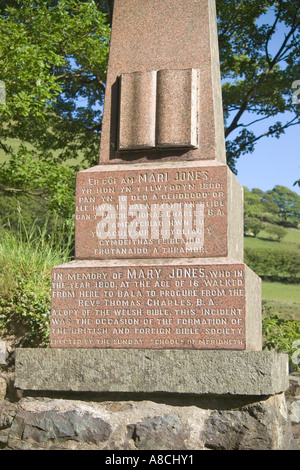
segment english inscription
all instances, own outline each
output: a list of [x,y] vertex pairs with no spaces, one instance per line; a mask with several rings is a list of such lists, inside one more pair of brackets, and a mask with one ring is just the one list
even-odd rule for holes
[[243,265],[213,265],[176,266],[152,266],[142,267],[125,266],[64,269],[55,268],[53,272],[51,320],[51,347],[108,348],[203,349],[245,349],[245,274]]

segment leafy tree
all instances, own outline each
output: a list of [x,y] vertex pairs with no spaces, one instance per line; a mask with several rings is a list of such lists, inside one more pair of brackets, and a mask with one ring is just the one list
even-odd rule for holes
[[280,242],[284,237],[287,233],[287,229],[286,231],[283,227],[276,225],[267,225],[265,228],[266,232],[273,236],[275,236],[277,241]]
[[[70,207],[70,191],[74,193],[75,173],[81,161],[86,161],[89,166],[96,163],[101,129],[101,121],[109,43],[110,29],[107,20],[108,6],[106,2],[67,0],[52,1],[17,0],[1,2],[0,31],[0,77],[6,84],[6,103],[0,106],[0,147],[5,155],[5,162],[0,171],[0,190],[6,194],[26,193],[42,199],[50,209],[60,212],[64,217],[73,212],[73,206]],[[71,159],[77,164],[72,169],[64,163]]]
[[[217,0],[219,23],[219,36],[222,80],[224,80],[223,91],[223,98],[226,128],[225,133],[227,140],[227,156],[229,165],[234,172],[236,161],[241,155],[254,152],[256,142],[266,136],[273,136],[278,138],[290,127],[300,124],[300,106],[292,102],[292,83],[300,77],[300,0],[254,0],[250,1],[236,0]],[[257,131],[254,126],[257,122],[266,124],[264,131]],[[285,119],[287,110],[290,117]],[[275,36],[277,40],[275,49],[274,42]],[[278,122],[273,120],[278,116]]]
[[[28,197],[38,197],[46,207],[59,212],[65,217],[73,212],[68,191],[74,195],[75,173],[79,164],[90,166],[97,162],[100,136],[113,0],[5,0],[0,3],[0,79],[6,84],[6,105],[0,105],[0,150],[6,162],[0,171],[0,192],[14,196],[26,193]],[[300,123],[300,107],[292,102],[292,84],[300,75],[300,0],[255,0],[248,2],[241,0],[217,0],[221,66],[227,147],[228,164],[234,172],[236,160],[243,154],[253,152],[257,141],[266,136],[279,137],[289,127]],[[281,42],[274,51],[273,39],[278,34],[278,28],[284,28]],[[266,130],[257,134],[254,129],[257,122],[266,123]],[[286,111],[292,112],[292,118],[284,122],[283,118]],[[37,174],[31,169],[35,163],[38,167]],[[279,116],[278,122],[273,123],[275,116]],[[59,189],[55,186],[57,174]]]
[[262,216],[264,212],[264,207],[262,203],[262,199],[261,195],[258,194],[253,191],[251,191],[247,188],[244,188],[244,209],[245,217],[260,219]]
[[300,217],[300,196],[296,193],[289,189],[283,186],[278,185],[274,187],[274,189],[267,192],[272,198],[277,205],[279,209],[279,215],[281,223],[286,226],[290,226],[297,227],[299,223]]
[[269,193],[267,192],[262,194],[262,203],[264,208],[264,212],[270,214],[277,216],[280,211],[279,207],[278,206],[272,197],[273,196]]
[[244,229],[245,233],[249,233],[250,232],[256,237],[259,233],[264,227],[262,223],[258,219],[251,217],[245,217],[244,225]]
[[[257,188],[252,189],[251,192],[248,188],[244,188],[244,206],[245,224],[245,228],[253,229],[252,234],[258,230],[259,226],[258,222],[268,222],[274,224],[278,224],[280,220],[279,216],[280,210],[277,204],[274,200],[271,194],[265,192]],[[256,228],[253,226],[256,225]]]

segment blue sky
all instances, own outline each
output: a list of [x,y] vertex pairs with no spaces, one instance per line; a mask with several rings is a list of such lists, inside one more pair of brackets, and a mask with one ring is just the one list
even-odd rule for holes
[[[279,139],[273,137],[263,138],[257,142],[254,153],[241,156],[238,161],[236,166],[238,173],[237,178],[242,185],[248,187],[249,189],[258,188],[266,191],[272,189],[276,185],[286,186],[300,195],[300,186],[293,186],[295,181],[300,179],[300,125],[288,128],[285,134],[281,135]],[[287,29],[280,23],[275,34],[269,46],[271,54],[275,54],[278,50],[278,46],[281,45],[283,37]],[[258,24],[273,24],[274,20],[274,12],[272,8],[268,13],[264,15],[258,20]],[[255,125],[255,133],[258,135],[267,128],[268,120],[264,123]],[[274,122],[279,121],[286,122],[291,114],[287,113],[286,119],[282,115],[275,117]],[[294,77],[294,81],[300,80],[300,77]],[[291,82],[291,103],[293,91]]]
[[240,183],[250,189],[254,188],[258,188],[264,191],[270,190],[276,185],[286,186],[300,195],[300,186],[292,186],[296,180],[300,179],[300,126],[294,126],[286,130],[286,133],[278,139],[270,137],[261,139],[256,145],[254,153],[241,156],[238,161],[236,167],[238,172],[237,178]]

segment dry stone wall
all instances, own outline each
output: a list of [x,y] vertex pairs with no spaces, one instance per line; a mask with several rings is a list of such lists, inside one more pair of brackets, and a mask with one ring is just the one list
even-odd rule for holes
[[266,397],[241,397],[185,396],[177,399],[175,395],[147,395],[105,396],[98,394],[75,394],[51,396],[32,396],[14,388],[14,371],[9,367],[2,364],[0,374],[0,448],[6,450],[66,450],[173,450],[286,450],[297,449],[300,443],[300,374],[290,375],[290,387],[288,392]]

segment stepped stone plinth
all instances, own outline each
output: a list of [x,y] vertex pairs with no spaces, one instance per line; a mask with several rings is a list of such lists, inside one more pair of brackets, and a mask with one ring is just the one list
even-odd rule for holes
[[215,1],[208,0],[115,0],[111,44],[107,76],[99,164],[77,174],[75,224],[75,261],[53,268],[49,350],[17,350],[16,385],[22,389],[35,390],[83,391],[139,393],[268,395],[283,392],[287,386],[287,356],[262,351],[261,312],[261,280],[243,261],[243,189],[226,164],[226,157]]

